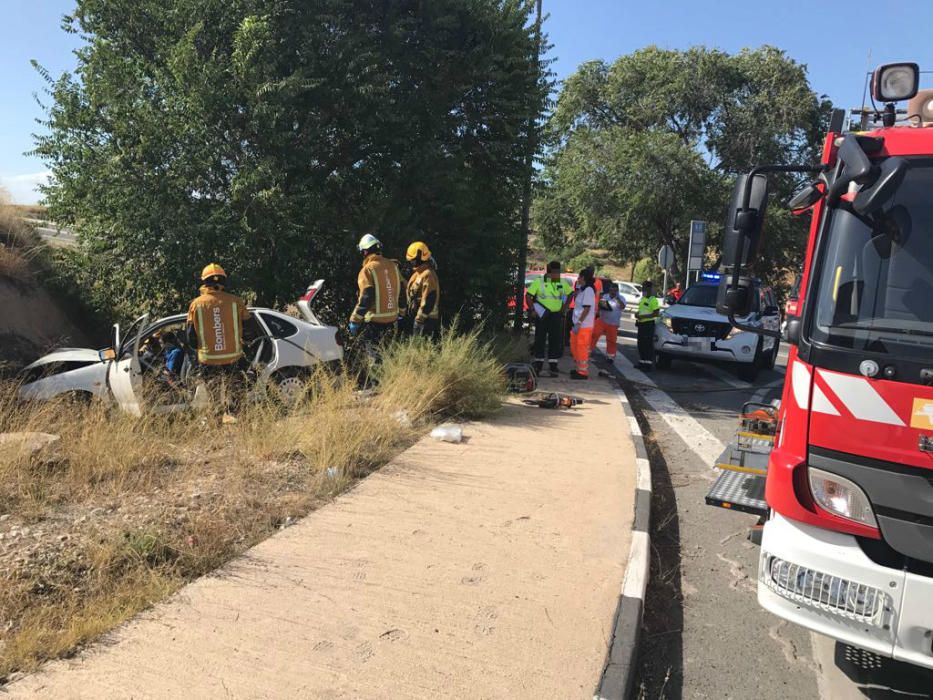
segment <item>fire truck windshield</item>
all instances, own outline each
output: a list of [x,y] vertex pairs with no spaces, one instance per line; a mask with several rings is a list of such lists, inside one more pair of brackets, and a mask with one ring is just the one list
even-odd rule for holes
[[894,197],[876,217],[876,225],[871,225],[842,209],[833,209],[820,254],[814,319],[810,327],[813,341],[857,351],[874,352],[909,357],[928,357],[933,346],[933,196],[933,164],[926,160],[914,162]]

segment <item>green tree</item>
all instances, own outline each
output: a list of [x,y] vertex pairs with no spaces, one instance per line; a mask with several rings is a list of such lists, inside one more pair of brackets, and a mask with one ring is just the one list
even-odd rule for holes
[[[661,244],[671,245],[675,252],[675,276],[682,274],[691,218],[711,221],[711,244],[718,243],[719,225],[736,174],[763,162],[784,163],[816,160],[831,105],[811,92],[804,67],[771,46],[732,55],[698,46],[682,52],[649,47],[607,64],[601,61],[585,63],[565,82],[548,127],[550,149],[535,205],[535,223],[544,246],[555,250],[571,244],[609,249],[618,261],[633,262],[645,256],[653,257]],[[758,267],[759,275],[772,275],[800,264],[806,232],[804,223],[775,212],[768,220],[769,241]],[[775,199],[788,196],[798,183],[791,177],[775,180]]]
[[536,47],[527,0],[363,0],[80,0],[63,27],[86,38],[74,72],[50,80],[49,135],[37,138],[37,150],[54,174],[45,193],[52,217],[80,232],[78,276],[99,301],[128,316],[138,309],[176,310],[193,294],[200,265],[215,259],[229,268],[232,284],[260,304],[291,302],[317,276],[328,280],[330,305],[344,314],[355,291],[356,241],[363,232],[378,232],[389,255],[400,256],[410,240],[427,239],[444,273],[444,311],[464,310],[463,318],[504,311],[518,244],[518,215],[528,124],[541,111],[549,85],[534,60]]

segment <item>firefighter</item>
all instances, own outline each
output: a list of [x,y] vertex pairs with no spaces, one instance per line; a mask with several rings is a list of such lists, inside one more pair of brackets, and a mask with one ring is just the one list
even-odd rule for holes
[[571,351],[576,367],[571,371],[570,378],[574,380],[585,380],[589,378],[588,366],[592,343],[592,337],[597,307],[595,284],[595,276],[593,268],[584,268],[579,275],[572,318],[571,339]]
[[440,287],[434,259],[427,245],[423,241],[412,242],[406,252],[406,259],[413,268],[413,272],[407,284],[408,316],[413,335],[433,337],[439,332],[439,315]]
[[403,294],[401,275],[397,261],[383,257],[381,242],[371,234],[366,234],[359,240],[358,249],[364,258],[357,280],[359,294],[357,303],[350,318],[349,329],[351,337],[361,337],[368,351],[374,352],[385,336],[392,333],[397,327],[402,307],[400,300]]
[[558,361],[563,355],[563,325],[565,309],[572,289],[569,283],[562,279],[560,262],[552,261],[547,266],[545,275],[533,281],[527,291],[529,302],[529,310],[534,320],[535,329],[534,336],[534,357],[533,364],[536,374],[540,375],[546,358],[549,363],[550,376],[554,377],[558,376]]
[[227,274],[218,263],[210,263],[202,269],[200,295],[191,302],[188,313],[186,334],[189,347],[196,351],[197,364],[196,371],[200,377],[218,384],[225,412],[224,421],[231,422],[235,420],[232,415],[235,410],[246,366],[244,355],[244,338],[256,335],[256,326],[246,305],[239,297],[224,291],[227,284]]
[[644,369],[652,370],[654,362],[654,328],[656,320],[660,313],[660,300],[654,295],[652,280],[645,280],[642,285],[642,294],[636,314],[637,336],[637,342],[640,361],[639,365]]
[[595,320],[591,347],[595,348],[600,338],[604,335],[606,336],[606,354],[611,363],[615,360],[617,349],[617,336],[622,312],[625,308],[625,303],[618,293],[618,288],[616,284],[608,285],[608,290],[600,299],[598,306],[598,315]]

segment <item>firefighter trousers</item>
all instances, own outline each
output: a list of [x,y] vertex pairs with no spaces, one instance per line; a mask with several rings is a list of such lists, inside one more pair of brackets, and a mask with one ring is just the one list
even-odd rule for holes
[[618,327],[604,322],[596,318],[594,325],[591,347],[595,348],[600,338],[605,334],[606,340],[606,352],[607,356],[610,360],[615,358],[617,350],[617,345]]
[[576,372],[583,376],[588,376],[589,372],[589,358],[592,346],[593,328],[581,328],[576,331],[571,333],[571,352],[574,360]]

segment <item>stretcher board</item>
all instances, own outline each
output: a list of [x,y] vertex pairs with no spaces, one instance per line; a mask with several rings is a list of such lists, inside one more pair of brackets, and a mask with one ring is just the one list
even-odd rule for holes
[[705,498],[705,502],[709,505],[765,517],[768,515],[768,507],[765,498],[765,487],[766,477],[761,475],[730,471],[723,471],[714,483]]

